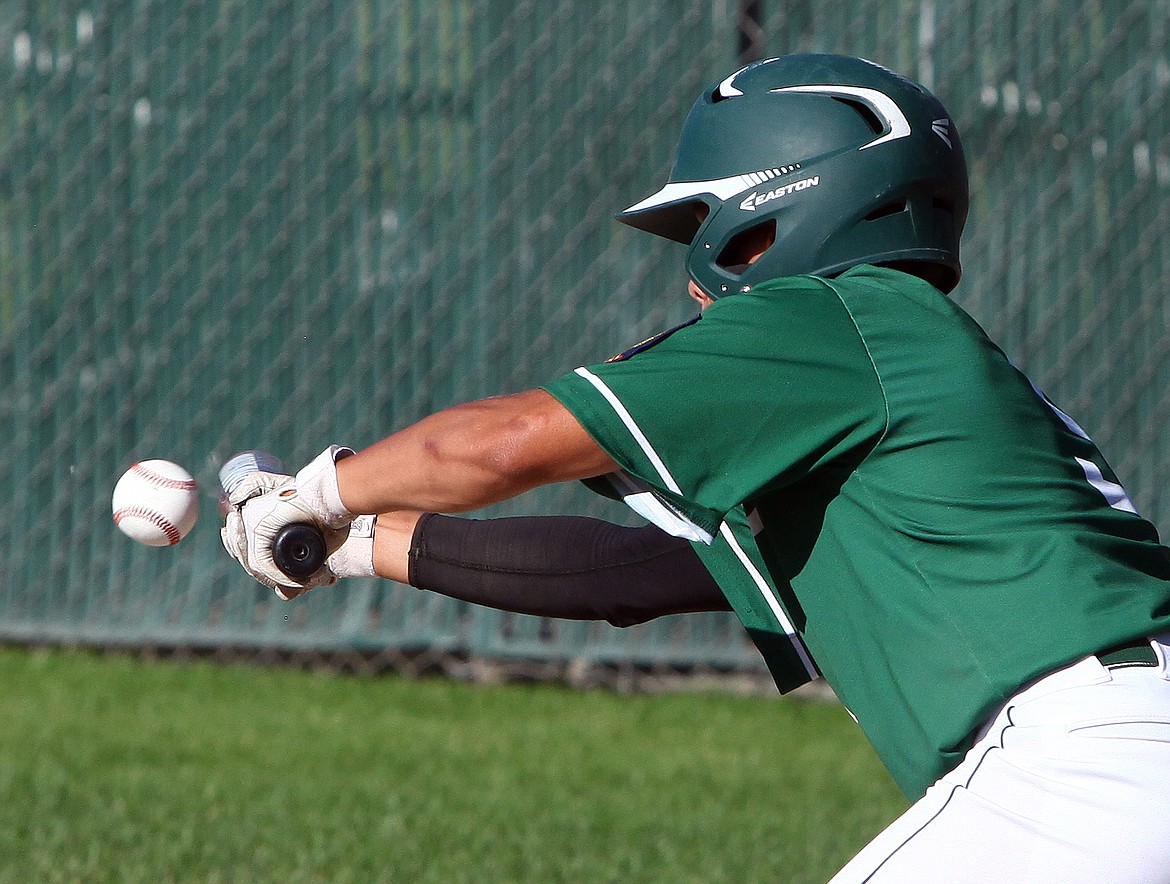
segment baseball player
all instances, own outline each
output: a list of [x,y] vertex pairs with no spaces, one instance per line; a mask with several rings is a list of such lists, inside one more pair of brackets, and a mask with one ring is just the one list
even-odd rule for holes
[[[849,56],[793,55],[749,64],[699,96],[684,124],[668,184],[619,216],[632,226],[684,243],[696,318],[604,363],[578,368],[538,390],[455,406],[401,430],[359,453],[331,446],[294,478],[257,474],[234,492],[224,546],[257,578],[287,598],[340,577],[377,573],[519,611],[635,622],[662,613],[733,608],[784,692],[822,674],[857,721],[913,806],[837,874],[838,882],[1167,882],[1170,874],[1170,556],[1084,431],[1035,387],[948,296],[960,279],[959,242],[967,211],[967,172],[958,133],[947,111],[926,89],[878,65]],[[576,480],[624,501],[651,524],[638,530],[559,518],[476,522],[442,515],[472,510],[547,483]],[[323,528],[334,556],[313,579],[295,582],[274,567],[268,544],[281,526],[307,518]]]

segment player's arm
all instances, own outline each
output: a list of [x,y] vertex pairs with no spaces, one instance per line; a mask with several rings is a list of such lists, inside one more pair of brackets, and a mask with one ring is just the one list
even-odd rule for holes
[[468,403],[438,412],[336,464],[340,500],[351,513],[382,513],[400,510],[421,510],[450,513],[470,511],[504,500],[545,484],[586,478],[614,471],[618,467],[560,402],[543,390],[532,391]]
[[544,390],[531,391],[464,404],[436,413],[358,453],[332,446],[290,479],[255,472],[233,489],[222,537],[226,549],[254,577],[287,598],[333,579],[325,566],[304,580],[295,580],[276,567],[272,554],[272,540],[289,524],[308,521],[320,527],[329,553],[338,551],[358,514],[413,510],[453,513],[481,508],[544,484],[598,476],[618,467],[564,406]]
[[368,556],[371,570],[384,577],[464,601],[511,612],[564,619],[605,620],[616,626],[629,626],[669,614],[732,610],[688,542],[667,534],[655,526],[625,527],[597,519],[571,516],[518,517],[477,520],[428,513],[398,512],[379,516]]

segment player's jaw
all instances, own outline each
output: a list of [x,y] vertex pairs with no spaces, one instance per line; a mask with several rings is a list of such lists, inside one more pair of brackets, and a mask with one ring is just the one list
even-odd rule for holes
[[698,303],[700,311],[704,310],[715,301],[703,291],[693,279],[688,281],[688,293],[692,299]]

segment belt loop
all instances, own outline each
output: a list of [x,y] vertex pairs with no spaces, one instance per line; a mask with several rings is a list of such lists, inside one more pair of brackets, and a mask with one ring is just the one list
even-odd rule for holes
[[1159,662],[1160,674],[1163,679],[1170,680],[1170,634],[1163,634],[1151,638],[1151,644]]
[[1096,654],[1098,659],[1106,668],[1111,670],[1135,667],[1157,667],[1161,665],[1162,661],[1148,638],[1139,638],[1102,651]]

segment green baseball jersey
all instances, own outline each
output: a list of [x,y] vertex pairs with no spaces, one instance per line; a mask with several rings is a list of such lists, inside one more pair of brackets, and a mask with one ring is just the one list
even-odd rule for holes
[[716,302],[696,320],[607,363],[580,368],[547,386],[622,468],[608,484],[635,508],[673,533],[689,538],[762,651],[782,691],[822,673],[908,796],[915,797],[963,756],[979,723],[1024,683],[1073,660],[1136,637],[1170,631],[1170,553],[1134,508],[1097,448],[1070,418],[1046,400],[957,305],[922,280],[890,269],[861,266],[833,279],[781,278]]

